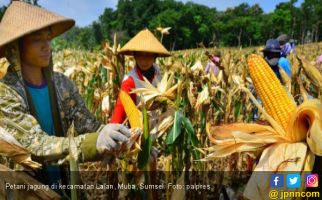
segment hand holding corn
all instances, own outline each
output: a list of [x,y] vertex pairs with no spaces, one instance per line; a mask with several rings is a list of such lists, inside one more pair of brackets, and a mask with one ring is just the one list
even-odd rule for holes
[[128,142],[131,135],[130,130],[124,126],[120,124],[107,124],[101,131],[97,139],[96,146],[98,152],[101,153],[107,151],[111,152],[120,150],[120,142]]

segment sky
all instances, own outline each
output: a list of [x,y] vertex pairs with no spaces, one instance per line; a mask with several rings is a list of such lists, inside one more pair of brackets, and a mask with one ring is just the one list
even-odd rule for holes
[[[43,7],[64,16],[75,19],[78,26],[82,27],[90,24],[97,19],[103,12],[106,7],[115,9],[117,4],[117,0],[38,0],[39,4]],[[289,0],[180,0],[183,2],[191,1],[195,3],[206,5],[210,7],[215,7],[218,11],[223,11],[230,7],[233,7],[245,2],[251,5],[258,3],[262,8],[266,12],[270,12],[274,10],[276,5],[282,2],[286,2]],[[4,5],[8,5],[11,0],[0,0],[0,7]],[[296,5],[298,6],[305,0],[298,0]]]

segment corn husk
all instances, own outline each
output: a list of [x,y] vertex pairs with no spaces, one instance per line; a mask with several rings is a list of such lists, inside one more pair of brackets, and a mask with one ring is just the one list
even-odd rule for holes
[[255,171],[248,182],[246,188],[244,192],[244,196],[249,199],[254,200],[265,199],[269,199],[270,183],[269,181],[272,174],[278,171],[283,171],[288,172],[293,171],[297,172],[302,171],[306,163],[307,145],[304,143],[277,143],[265,149],[262,154],[259,162],[254,171]]
[[299,74],[300,70],[300,63],[296,55],[294,54],[292,54],[291,57],[291,75],[293,80],[297,78]]
[[143,130],[139,128],[132,128],[131,131],[131,136],[128,142],[122,144],[120,149],[120,153],[116,156],[121,157],[130,157],[137,154],[141,149],[140,145],[141,141],[141,137],[143,134]]
[[306,90],[303,85],[303,82],[301,76],[299,76],[297,80],[297,82],[298,82],[301,95],[302,96],[304,101],[307,101],[308,99],[308,95]]
[[227,156],[237,152],[253,151],[257,151],[270,144],[278,142],[285,142],[285,139],[278,134],[272,127],[256,124],[248,124],[242,123],[230,124],[219,126],[212,126],[207,122],[206,129],[209,140],[216,145],[207,149],[209,153],[204,160],[204,161]]
[[[216,145],[208,149],[211,153],[207,155],[205,160],[209,160],[231,154],[236,152],[257,150],[266,144],[270,144],[263,152],[259,162],[254,171],[271,171],[275,172],[292,171],[308,171],[312,170],[314,163],[314,155],[322,155],[322,128],[321,124],[322,116],[322,104],[318,99],[308,100],[296,108],[290,118],[287,130],[288,140],[296,143],[289,143],[282,137],[280,137],[276,130],[269,126],[246,124],[235,124],[213,127],[208,126],[207,131],[209,139]],[[254,172],[245,189],[245,196],[250,199],[265,199],[268,195],[269,183],[261,180],[265,180],[269,180],[269,173],[260,174]],[[295,142],[303,140],[307,142]],[[268,176],[266,179],[262,176]]]
[[302,57],[300,59],[305,73],[312,83],[315,86],[321,90],[322,86],[322,75],[317,68],[308,61]]
[[[216,144],[218,146],[213,147],[213,150],[217,150],[221,149],[226,151],[230,150],[229,154],[236,152],[243,151],[242,144],[266,144],[291,141],[296,142],[306,140],[312,152],[317,155],[322,155],[322,128],[321,124],[322,116],[322,105],[320,101],[315,99],[316,100],[309,100],[300,105],[291,116],[288,127],[288,138],[281,137],[276,130],[271,127],[252,124],[232,124],[214,127],[208,124],[207,129],[208,137],[212,143]],[[252,148],[245,146],[245,149],[249,150]],[[225,154],[229,155],[228,152],[224,152]],[[211,154],[213,158],[215,154]]]
[[313,100],[308,100],[301,104],[291,116],[290,121],[288,128],[289,135],[291,140],[296,140],[301,141],[306,139],[309,147],[312,152],[317,155],[322,156],[322,103],[316,99],[311,99]]

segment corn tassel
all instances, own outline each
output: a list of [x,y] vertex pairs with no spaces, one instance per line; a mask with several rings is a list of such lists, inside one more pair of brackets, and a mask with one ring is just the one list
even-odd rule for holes
[[273,118],[276,122],[280,124],[287,134],[288,123],[291,113],[295,110],[296,106],[294,102],[283,87],[276,76],[273,71],[262,57],[258,55],[252,54],[248,59],[249,72],[257,92],[263,104],[264,108]]
[[129,95],[125,92],[121,90],[120,93],[120,98],[126,114],[129,120],[129,122],[131,126],[131,128],[139,128],[143,129],[143,126],[140,114],[140,112],[137,108],[135,104]]

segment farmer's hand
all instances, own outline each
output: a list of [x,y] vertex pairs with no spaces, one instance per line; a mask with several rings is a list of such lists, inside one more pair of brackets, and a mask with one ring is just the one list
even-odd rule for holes
[[107,124],[101,131],[97,139],[96,146],[96,148],[100,154],[106,151],[118,151],[120,148],[120,142],[126,142],[128,141],[131,134],[129,129],[124,126],[120,124]]

